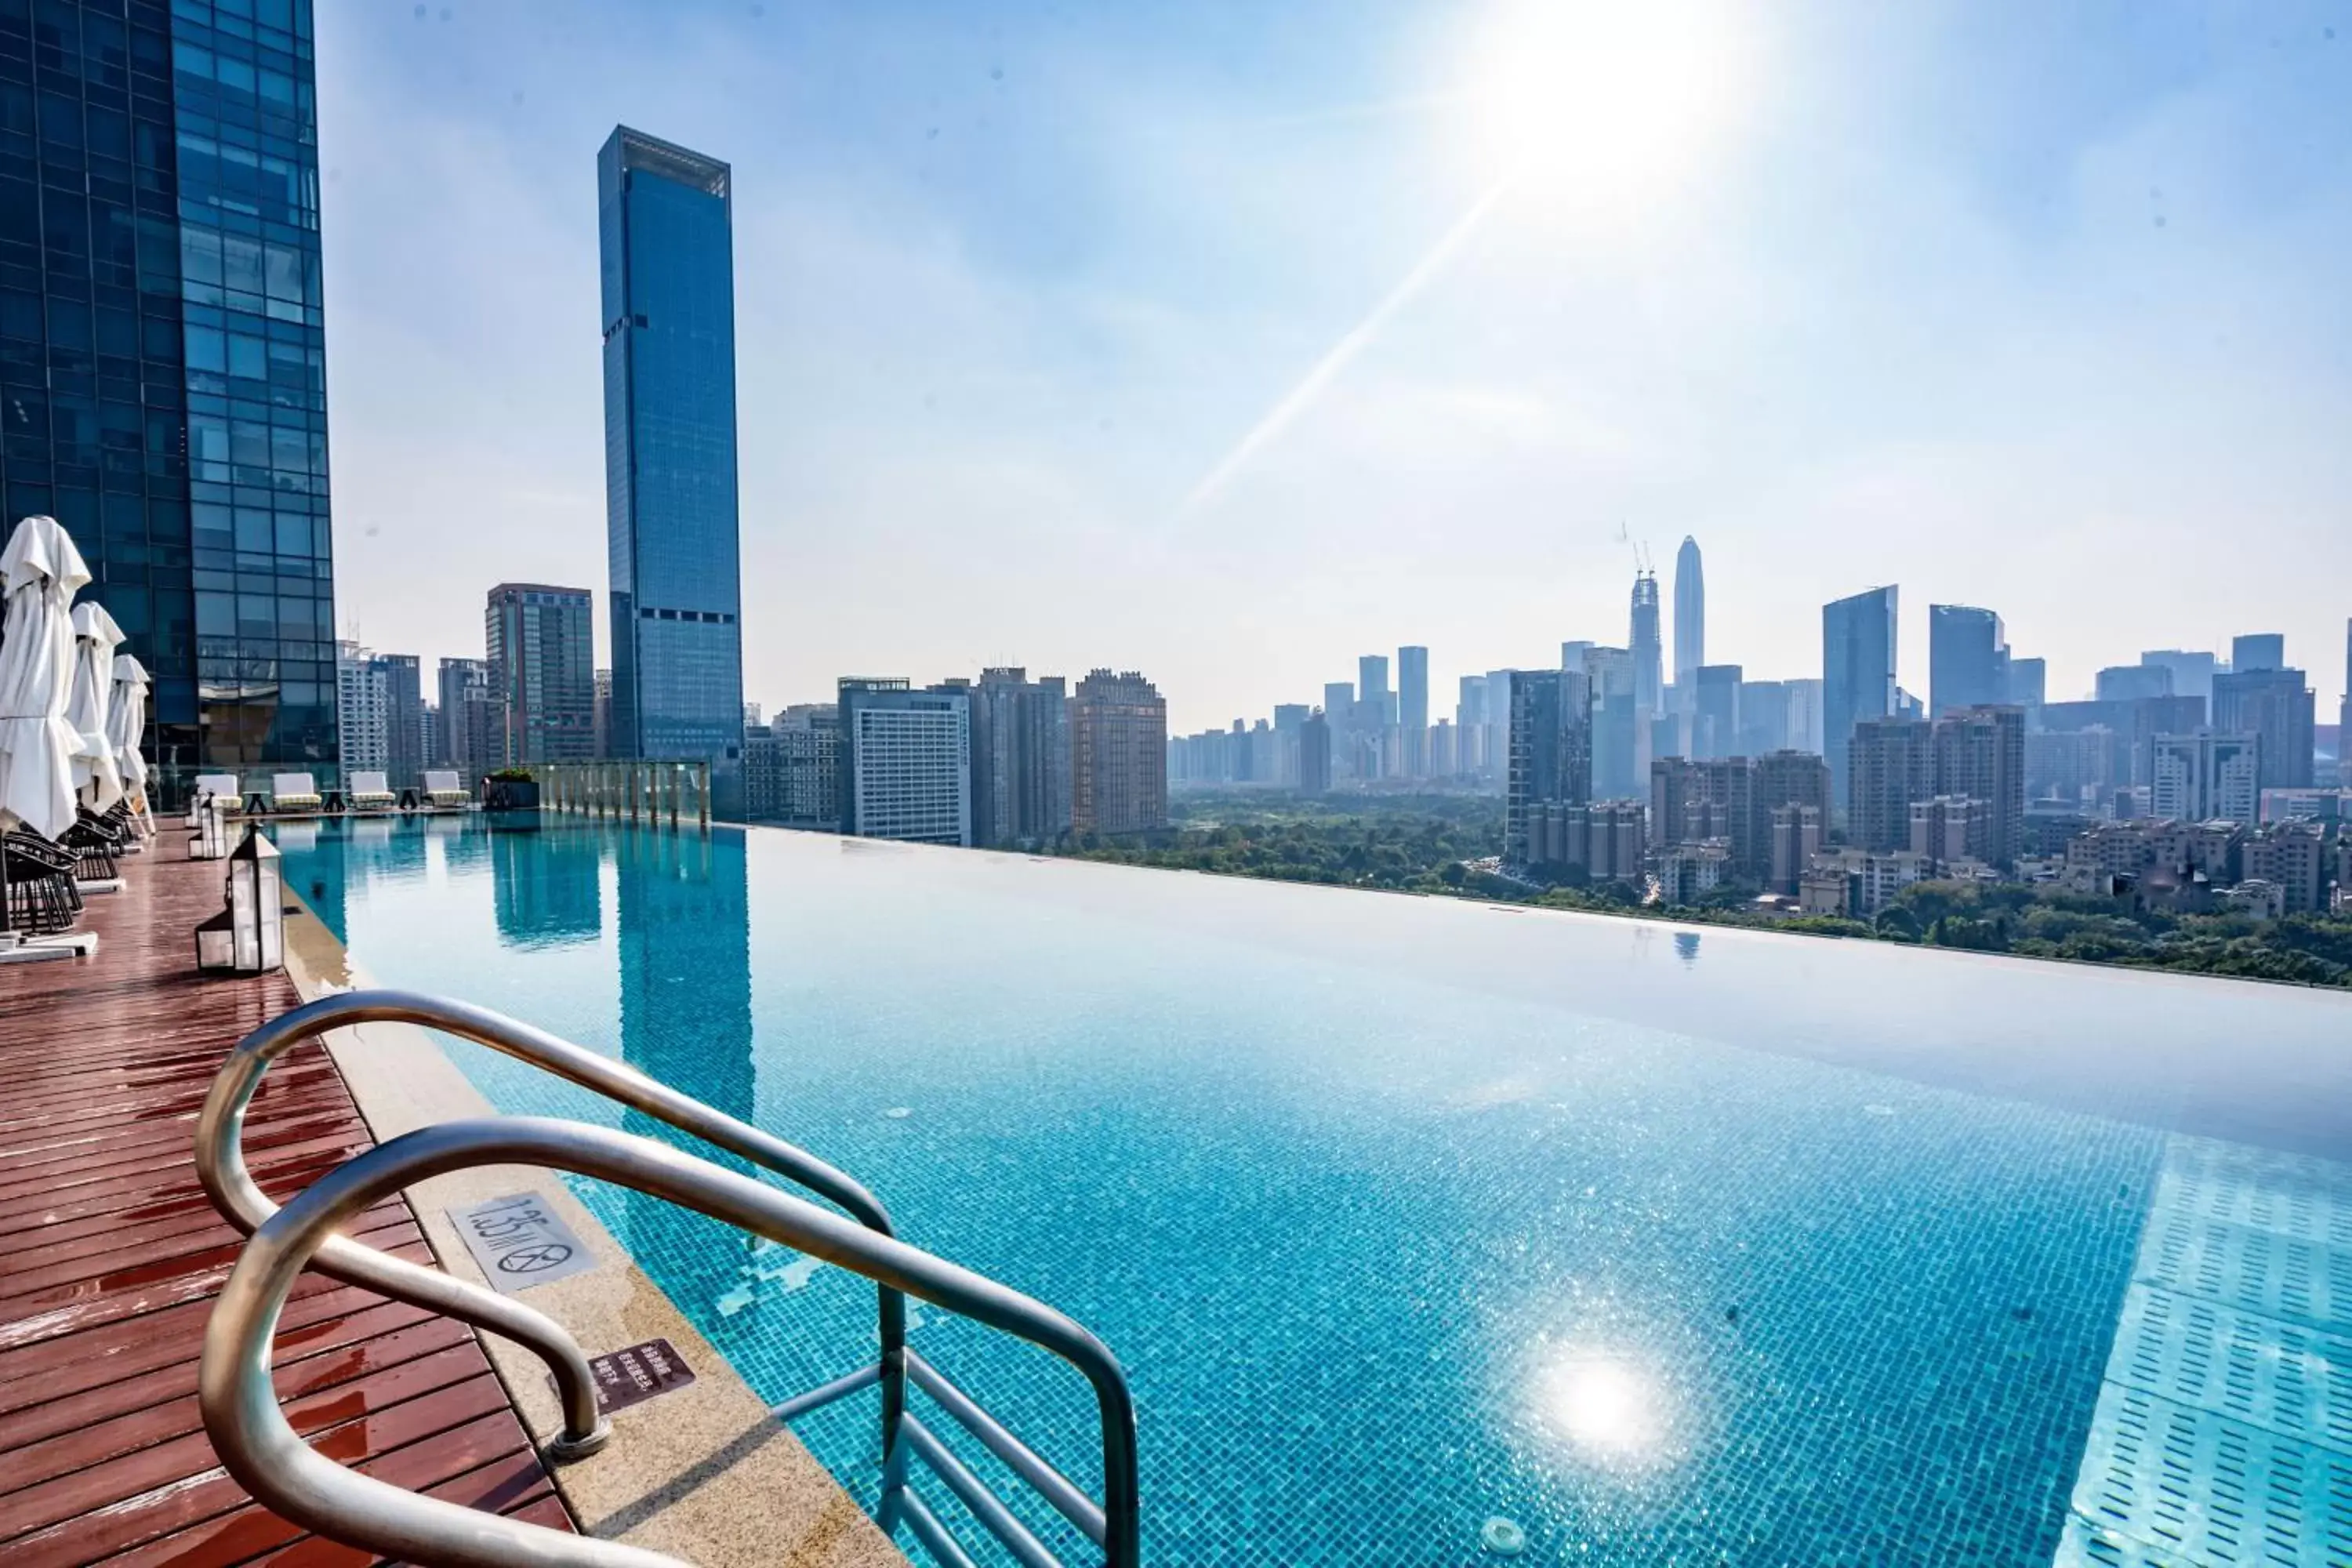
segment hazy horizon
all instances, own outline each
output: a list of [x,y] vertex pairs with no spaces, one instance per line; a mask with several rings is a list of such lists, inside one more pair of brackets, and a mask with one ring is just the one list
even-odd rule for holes
[[1672,647],[1672,556],[1685,533],[1706,551],[1708,658],[1770,679],[1819,675],[1821,604],[1886,582],[1902,587],[1902,683],[1925,695],[1930,602],[1996,609],[2018,654],[2047,658],[2053,700],[2085,695],[2099,666],[2277,630],[2335,718],[2352,574],[2352,314],[2340,275],[2352,222],[2352,43],[2334,7],[2148,5],[2018,16],[1956,5],[1535,8],[1514,5],[1139,5],[1097,16],[1057,5],[667,8],[588,4],[319,8],[319,80],[339,629],[384,651],[478,657],[484,593],[507,579],[590,587],[603,639],[605,530],[593,157],[622,122],[733,164],[746,697],[765,706],[829,699],[836,676],[1141,668],[1169,698],[1171,732],[1255,718],[1353,676],[1358,654],[1429,647],[1433,718],[1451,713],[1457,675],[1554,664],[1564,638],[1622,644],[1637,543],[1658,565]]

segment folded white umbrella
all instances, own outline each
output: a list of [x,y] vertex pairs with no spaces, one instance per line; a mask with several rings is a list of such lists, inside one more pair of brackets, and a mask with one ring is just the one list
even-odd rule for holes
[[80,736],[80,748],[73,762],[74,784],[84,804],[95,812],[105,812],[122,797],[124,790],[110,735],[109,713],[111,703],[115,651],[125,637],[102,605],[87,601],[74,607],[71,617],[76,639],[72,687],[66,718]]
[[145,727],[149,678],[141,662],[130,654],[117,654],[112,664],[112,694],[108,715],[108,734],[127,794],[143,795],[148,769],[140,748]]
[[68,607],[73,595],[90,580],[89,569],[68,534],[53,518],[36,515],[23,520],[0,554],[0,593],[5,593],[5,640],[0,640],[0,826],[14,821],[50,839],[61,835],[76,819],[72,759],[81,748],[81,737],[66,717],[72,689],[75,640]]

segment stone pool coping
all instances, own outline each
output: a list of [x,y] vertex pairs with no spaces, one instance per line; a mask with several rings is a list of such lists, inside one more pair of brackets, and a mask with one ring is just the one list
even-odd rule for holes
[[[526,1300],[566,1326],[592,1356],[656,1338],[667,1338],[697,1375],[694,1384],[613,1415],[614,1438],[600,1455],[548,1469],[567,1507],[583,1532],[677,1555],[706,1568],[907,1568],[907,1559],[614,1237],[553,1173],[533,1167],[491,1165],[432,1178],[406,1190],[439,1267],[464,1279],[483,1278],[446,1210],[526,1189],[539,1191],[600,1259],[598,1268],[532,1289]],[[324,1040],[368,1128],[379,1142],[432,1122],[498,1114],[425,1029],[402,1024],[373,1024],[330,1031]],[[286,918],[287,972],[303,1001],[371,984],[333,933],[305,907]],[[543,1444],[560,1432],[560,1414],[543,1364],[529,1352],[494,1335],[477,1335],[532,1438]]]

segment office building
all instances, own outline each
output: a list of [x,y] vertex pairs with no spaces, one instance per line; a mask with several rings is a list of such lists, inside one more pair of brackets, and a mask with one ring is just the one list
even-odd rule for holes
[[1631,596],[1629,647],[1634,662],[1636,708],[1644,721],[1664,710],[1663,654],[1659,590],[1654,574],[1646,569],[1637,572]]
[[2283,670],[2285,667],[2284,635],[2275,633],[2242,635],[2233,637],[2230,673],[2243,674]]
[[1402,745],[1402,776],[1416,779],[1429,776],[1431,771],[1427,752],[1427,734],[1430,723],[1429,702],[1428,649],[1424,647],[1405,646],[1397,649],[1397,726]]
[[1705,661],[1705,590],[1701,553],[1694,537],[1686,536],[1677,552],[1675,580],[1674,682],[1687,702],[1694,676]]
[[2095,700],[2104,702],[2124,702],[2177,695],[2172,685],[2171,666],[2143,664],[2110,667],[2099,670],[2095,679]]
[[1819,678],[1789,679],[1781,683],[1788,695],[1788,749],[1824,755],[1824,681]]
[[2150,816],[2158,819],[2193,822],[2222,820],[2252,825],[2258,819],[2262,788],[2260,782],[2261,745],[2257,735],[2209,731],[2156,737],[2151,743]]
[[1318,709],[1306,720],[1300,728],[1299,789],[1304,795],[1317,796],[1328,794],[1330,788],[1332,740],[1330,725],[1326,711]]
[[1982,812],[1968,854],[2004,871],[2012,866],[2021,845],[2025,791],[2023,711],[2006,705],[1958,710],[1936,721],[1933,729],[1934,771],[1933,795],[1967,797],[1979,803]]
[[1925,721],[1888,717],[1863,721],[1855,726],[1850,740],[1846,838],[1851,846],[1867,851],[1896,851],[1909,847],[1911,802],[1935,795],[1934,729]]
[[2030,710],[2040,707],[2046,700],[2047,670],[2046,658],[2011,658],[2008,661],[2008,679],[2005,695],[1998,698],[1997,701]]
[[2219,660],[2212,652],[2169,649],[2143,651],[2138,660],[2143,666],[2160,667],[2168,671],[2169,682],[2167,691],[2171,695],[2210,700]]
[[723,816],[740,808],[742,698],[730,167],[725,163],[620,126],[603,146],[598,162],[613,695],[607,748],[617,758],[708,760],[715,807]]
[[162,802],[176,801],[197,771],[308,771],[331,787],[338,765],[338,667],[331,563],[311,8],[215,15],[205,6],[57,5],[10,10],[0,259],[1,501],[8,527],[27,514],[53,515],[72,538],[93,574],[83,597],[105,606],[152,677],[147,755]]
[[1155,831],[1167,827],[1165,700],[1141,674],[1097,668],[1077,683],[1068,704],[1073,763],[1072,827],[1079,834],[1110,836]]
[[451,767],[477,778],[503,763],[503,717],[491,668],[487,659],[442,658],[438,665],[436,683],[439,716],[437,754],[431,759],[436,767]]
[[1631,649],[1591,647],[1582,651],[1581,665],[1590,693],[1593,795],[1598,799],[1622,799],[1640,796],[1646,782],[1649,717],[1641,711],[1637,695],[1637,667]]
[[599,759],[609,758],[612,754],[610,748],[612,731],[611,721],[612,672],[608,668],[595,670],[593,679],[593,714],[594,756]]
[[914,691],[899,679],[844,678],[839,683],[837,760],[841,832],[852,836],[952,845],[971,843],[970,807],[969,697],[961,690]]
[[487,658],[502,717],[501,762],[517,764],[546,761],[585,760],[595,756],[592,604],[589,590],[532,584],[502,584],[489,590],[485,617]]
[[1691,756],[1699,759],[1727,757],[1737,752],[1740,721],[1739,698],[1744,671],[1738,665],[1701,665],[1693,673],[1686,700],[1692,719]]
[[1954,605],[1929,605],[1930,654],[1929,715],[1937,717],[1963,709],[2003,703],[2009,700],[2010,656],[2000,616],[1987,609]]
[[1024,668],[987,668],[971,689],[971,810],[974,843],[992,846],[1052,844],[1069,830],[1072,758],[1066,688],[1062,677],[1029,680]]
[[1477,776],[1490,793],[1507,793],[1509,751],[1509,733],[1513,669],[1488,670],[1483,680],[1484,702],[1486,718],[1483,745],[1483,764]]
[[1390,661],[1386,656],[1370,655],[1359,657],[1358,702],[1360,708],[1367,710],[1365,729],[1381,729],[1397,721],[1395,693],[1390,689]]
[[1849,771],[1850,743],[1858,724],[1896,714],[1897,588],[1885,585],[1823,606],[1823,750],[1832,770],[1833,797],[1843,810],[1854,796]]
[[1508,864],[1528,864],[1530,823],[1537,808],[1555,805],[1588,805],[1591,798],[1591,694],[1586,676],[1566,671],[1517,671],[1511,677],[1504,858]]
[[1787,681],[1742,680],[1737,691],[1738,733],[1730,749],[1736,754],[1755,756],[1790,747],[1790,696]]
[[[2303,670],[2273,667],[2241,671],[2233,658],[2231,670],[2214,677],[2210,727],[2219,732],[2255,734],[2261,742],[2261,788],[2300,788],[2312,786],[2315,772],[2315,699]],[[2239,644],[2257,643],[2256,655],[2267,654],[2269,638],[2238,638]]]

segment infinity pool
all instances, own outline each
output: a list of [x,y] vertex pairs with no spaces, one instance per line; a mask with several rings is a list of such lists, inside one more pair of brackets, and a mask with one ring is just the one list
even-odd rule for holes
[[[2332,994],[750,830],[689,834],[452,817],[279,829],[289,878],[375,981],[469,997],[610,1053],[846,1167],[885,1200],[908,1238],[1064,1308],[1121,1355],[1140,1405],[1146,1557],[1154,1563],[1442,1564],[1494,1557],[1481,1529],[1513,1521],[1531,1562],[1601,1564],[2352,1564],[2352,999]],[[580,1183],[582,1195],[756,1388],[781,1400],[871,1358],[873,1296],[863,1282],[640,1196]],[[1076,1478],[1097,1484],[1091,1398],[1059,1363],[957,1320],[919,1314],[912,1342]],[[452,1045],[460,1065],[499,1108],[620,1122],[614,1109],[488,1052]],[[871,1500],[876,1394],[802,1423],[818,1455]],[[1086,1560],[1055,1515],[1007,1489],[1048,1542]]]

